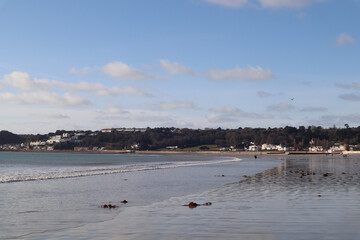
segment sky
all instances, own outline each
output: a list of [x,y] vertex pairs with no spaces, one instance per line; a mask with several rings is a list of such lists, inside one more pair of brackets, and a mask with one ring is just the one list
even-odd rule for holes
[[99,130],[105,128],[130,127],[224,128],[305,126],[342,127],[346,124],[352,127],[360,126],[360,0],[354,0],[75,0],[0,0],[0,128],[16,133],[27,134],[46,133],[58,130]]

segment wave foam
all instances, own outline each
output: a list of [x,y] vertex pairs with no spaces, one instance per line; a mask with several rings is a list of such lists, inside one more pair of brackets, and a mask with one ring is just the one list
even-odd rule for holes
[[52,179],[70,178],[79,177],[99,175],[112,174],[131,172],[173,168],[186,167],[208,165],[235,162],[242,161],[238,158],[233,158],[231,159],[225,159],[213,161],[204,161],[170,162],[155,162],[146,164],[142,164],[120,165],[112,168],[106,167],[101,168],[97,167],[78,168],[69,168],[65,167],[61,168],[22,169],[18,169],[14,171],[7,172],[4,174],[0,174],[0,183],[5,183],[27,181],[47,180]]

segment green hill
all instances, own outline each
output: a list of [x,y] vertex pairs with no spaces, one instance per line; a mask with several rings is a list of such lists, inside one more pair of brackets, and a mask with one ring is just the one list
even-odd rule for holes
[[24,142],[24,139],[20,136],[12,133],[8,131],[2,130],[4,131],[0,131],[0,145],[7,144],[15,144]]

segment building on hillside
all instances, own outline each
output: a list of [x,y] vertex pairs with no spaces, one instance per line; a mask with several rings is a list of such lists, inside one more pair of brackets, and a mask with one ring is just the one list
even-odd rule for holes
[[167,146],[166,149],[173,150],[178,149],[178,146]]
[[344,145],[341,145],[337,143],[333,146],[329,148],[331,149],[328,150],[329,153],[338,152],[345,151],[346,149]]
[[51,137],[45,142],[50,145],[57,143],[60,143],[62,136],[63,135],[56,135]]
[[111,133],[112,131],[112,129],[101,129],[101,132],[104,133]]
[[262,144],[261,149],[261,150],[266,151],[272,151],[277,150],[276,146],[272,144],[270,144],[264,143],[266,144]]
[[321,146],[311,146],[313,147],[309,147],[309,151],[312,152],[320,152],[324,151],[324,148]]
[[30,145],[32,147],[41,146],[45,146],[46,144],[46,142],[42,141],[33,141],[35,142],[30,142],[29,146]]
[[250,145],[248,149],[248,151],[259,151],[259,147],[255,145]]

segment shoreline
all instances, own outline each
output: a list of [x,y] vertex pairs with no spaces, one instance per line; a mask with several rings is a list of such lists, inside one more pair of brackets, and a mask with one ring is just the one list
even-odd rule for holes
[[[41,180],[37,182],[30,181],[25,184],[16,183],[10,186],[26,186],[29,195],[37,200],[30,206],[16,206],[13,216],[17,216],[18,212],[25,213],[27,218],[36,218],[39,212],[46,213],[49,222],[56,222],[60,219],[77,219],[76,209],[80,209],[85,216],[102,216],[101,221],[86,221],[80,226],[74,221],[74,225],[68,224],[62,229],[55,229],[51,226],[40,234],[36,226],[27,239],[64,239],[63,235],[68,239],[89,239],[88,232],[99,227],[99,232],[94,231],[93,239],[104,239],[104,235],[109,234],[113,237],[118,234],[113,231],[119,223],[115,218],[124,211],[130,211],[148,207],[161,202],[166,202],[174,198],[181,198],[187,196],[196,196],[211,189],[220,188],[227,184],[231,184],[243,179],[245,175],[250,176],[268,169],[267,165],[278,165],[282,162],[275,162],[260,158],[259,163],[265,162],[266,164],[253,164],[252,158],[248,156],[247,168],[233,167],[246,165],[246,161],[227,162],[216,167],[212,165],[195,165],[187,167],[179,167],[146,171],[126,172],[119,174],[103,174],[90,177],[70,178],[64,178],[60,180],[51,180],[51,188],[48,190],[49,182]],[[206,160],[207,156],[202,155],[190,156],[173,155],[175,162],[187,160],[191,161],[199,159]],[[119,209],[106,210],[99,208],[99,205],[110,203],[118,205]],[[47,195],[33,195],[33,187],[37,189],[47,189]],[[154,161],[161,159],[167,162],[171,155],[163,155],[150,158]],[[60,211],[66,213],[55,217],[51,217],[54,211]],[[181,204],[175,204],[182,210],[189,211]],[[130,202],[125,205],[118,202],[125,199]],[[86,229],[84,237],[81,237],[82,233],[76,230]],[[69,159],[76,159],[77,155],[68,155]],[[57,189],[61,190],[61,194],[54,198],[58,193]],[[83,193],[87,195],[91,192],[90,197],[84,197]],[[1,185],[6,191],[8,185]],[[125,154],[119,158],[128,158]],[[209,156],[209,158],[218,158],[218,156]],[[10,191],[15,194],[22,191]],[[110,222],[115,224],[109,227]],[[115,155],[111,158],[118,159]],[[4,193],[1,197],[7,197]],[[108,214],[112,214],[109,219]],[[103,229],[107,229],[104,234]],[[97,158],[97,156],[88,156],[92,157]],[[84,157],[79,156],[82,160]],[[123,220],[119,221],[123,224]]]
[[[65,236],[74,239],[87,239],[90,235],[94,239],[166,239],[170,236],[174,238],[189,239],[201,238],[208,239],[232,239],[236,236],[246,236],[246,239],[254,240],[263,239],[336,239],[357,239],[359,232],[356,221],[360,208],[356,206],[358,193],[353,189],[359,187],[358,174],[358,166],[355,159],[344,161],[338,158],[340,166],[333,168],[333,163],[330,156],[326,161],[304,160],[300,157],[292,159],[288,164],[264,170],[252,175],[248,175],[241,180],[212,189],[168,198],[164,200],[141,206],[129,206],[111,220],[107,221],[87,224],[78,228],[70,228],[66,230],[32,235],[30,239],[47,238],[61,239]],[[184,205],[190,201],[201,203],[211,201],[213,205],[190,209],[184,207]],[[356,220],[343,220],[345,216],[353,216]],[[338,232],[339,227],[345,231]],[[329,184],[334,188],[328,188]],[[331,219],[330,223],[327,219]],[[196,224],[192,224],[195,220]]]
[[283,151],[276,152],[278,151],[179,151],[173,150],[169,151],[157,150],[141,150],[137,151],[129,150],[105,150],[101,151],[85,150],[80,151],[68,150],[15,150],[11,151],[10,149],[5,151],[0,151],[1,152],[14,152],[37,153],[62,153],[85,154],[198,154],[221,155],[246,155],[244,156],[267,155],[281,156],[288,155],[359,155],[360,151],[346,151],[330,153],[326,152],[319,152],[297,151],[291,151],[287,152]]

